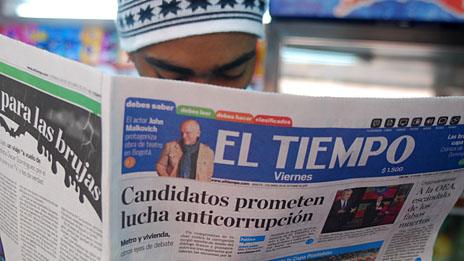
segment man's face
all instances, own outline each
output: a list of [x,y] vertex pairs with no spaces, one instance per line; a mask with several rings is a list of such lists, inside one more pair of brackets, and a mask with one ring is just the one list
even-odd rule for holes
[[211,34],[188,37],[157,44],[144,48],[130,54],[130,56],[141,76],[205,83],[236,88],[245,88],[251,81],[254,71],[255,65],[256,47],[257,37],[252,35],[241,33],[216,33]]
[[191,145],[195,144],[200,136],[200,129],[198,124],[194,121],[187,121],[182,124],[180,129],[181,135],[182,140],[184,145]]
[[343,191],[342,195],[342,199],[344,200],[348,200],[351,196],[352,195],[352,191]]

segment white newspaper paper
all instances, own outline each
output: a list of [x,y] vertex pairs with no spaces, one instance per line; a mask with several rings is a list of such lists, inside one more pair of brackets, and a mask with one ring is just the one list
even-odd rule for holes
[[6,260],[368,260],[431,260],[433,246],[439,227],[463,191],[464,141],[464,99],[460,97],[417,99],[363,99],[313,98],[240,91],[190,83],[140,78],[110,77],[92,69],[1,37],[0,66],[0,256]]

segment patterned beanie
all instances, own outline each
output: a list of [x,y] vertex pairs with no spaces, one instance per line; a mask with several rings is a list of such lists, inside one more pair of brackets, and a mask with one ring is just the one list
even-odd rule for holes
[[240,32],[247,33],[262,37],[264,33],[262,22],[262,16],[266,6],[265,0],[118,0],[118,8],[117,27],[119,34],[121,46],[126,52],[131,52],[150,45],[179,38],[212,33],[227,32]]

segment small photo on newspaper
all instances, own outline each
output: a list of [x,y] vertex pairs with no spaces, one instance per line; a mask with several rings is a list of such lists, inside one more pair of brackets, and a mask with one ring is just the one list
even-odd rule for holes
[[155,171],[160,176],[189,178],[199,181],[212,181],[214,165],[214,156],[213,147],[217,138],[213,134],[214,120],[186,115],[177,115],[176,105],[169,101],[153,100],[133,98],[127,100],[126,104],[132,104],[132,106],[142,106],[149,103],[151,108],[156,107],[156,114],[129,106],[126,110],[124,131],[122,173],[145,172]]
[[338,191],[329,213],[328,217],[321,233],[327,233],[351,230],[376,226],[393,224],[402,208],[413,185],[414,184],[403,184],[391,186],[367,187],[349,189],[345,189]]

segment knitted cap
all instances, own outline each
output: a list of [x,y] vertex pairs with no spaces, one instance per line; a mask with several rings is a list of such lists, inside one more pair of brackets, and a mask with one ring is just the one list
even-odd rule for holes
[[252,34],[262,37],[264,33],[262,22],[262,16],[265,9],[265,0],[118,0],[119,4],[118,9],[117,28],[119,35],[122,49],[126,51],[131,52],[150,45],[175,39],[196,35],[224,32],[240,32]]

